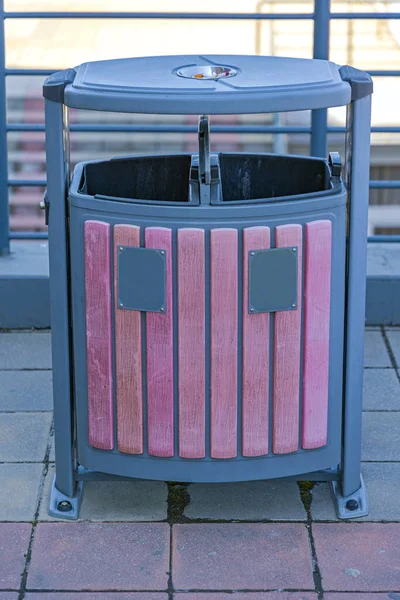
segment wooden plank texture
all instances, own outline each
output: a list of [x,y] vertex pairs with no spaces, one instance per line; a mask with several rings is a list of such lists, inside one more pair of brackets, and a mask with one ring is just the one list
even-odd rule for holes
[[205,456],[205,241],[204,229],[178,229],[178,327],[179,387],[179,456],[186,458],[201,458]]
[[88,411],[89,433],[89,442],[93,447],[110,451],[114,447],[113,432],[113,404],[111,302],[110,245],[110,224],[98,221],[86,221],[84,225],[85,294],[86,302],[86,335],[87,357]]
[[174,455],[174,410],[173,387],[173,316],[172,293],[172,233],[170,229],[158,227],[151,227],[145,229],[145,247],[166,250],[166,314],[147,312],[146,317],[146,344],[147,366],[147,401],[148,451],[150,455],[162,457],[170,457]]
[[331,249],[332,239],[332,226],[329,220],[313,221],[306,224],[305,279],[304,345],[303,394],[302,447],[307,450],[324,446],[327,441],[328,413],[329,350],[330,328]]
[[249,251],[253,250],[268,249],[270,245],[270,228],[261,226],[243,229],[243,341],[242,370],[242,452],[243,456],[260,456],[268,453],[268,410],[269,388],[269,353],[270,317],[269,313],[249,314],[248,308],[249,294],[248,273]]
[[274,321],[273,382],[273,402],[272,449],[274,454],[284,454],[296,451],[299,445],[299,409],[300,375],[301,323],[302,255],[302,225],[290,224],[276,227],[275,234],[275,247],[298,247],[298,279],[297,310],[276,312]]
[[119,451],[130,454],[143,454],[143,408],[142,385],[142,354],[141,315],[140,311],[126,310],[118,307],[118,260],[119,246],[140,247],[140,227],[120,224],[114,226],[114,299],[115,321],[114,327],[115,333],[116,377],[117,442]]
[[234,458],[237,454],[237,388],[238,298],[238,234],[237,229],[214,229],[210,231],[211,283],[211,457],[216,458]]

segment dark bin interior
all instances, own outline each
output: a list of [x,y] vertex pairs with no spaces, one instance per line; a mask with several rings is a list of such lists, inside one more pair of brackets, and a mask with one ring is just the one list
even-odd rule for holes
[[235,201],[296,195],[323,191],[330,189],[330,173],[326,161],[319,159],[313,159],[289,156],[269,155],[220,154],[219,159],[222,184],[223,201]]
[[84,170],[84,180],[80,191],[93,196],[98,195],[132,199],[183,202],[188,201],[191,155],[170,156],[154,156],[135,158],[118,159],[86,164]]
[[[259,199],[270,199],[319,192],[330,189],[330,171],[326,161],[322,159],[268,154],[221,154],[215,155],[218,160],[215,165],[213,180],[217,185],[219,180],[221,187],[219,198],[223,201],[249,201]],[[162,202],[189,202],[189,182],[195,185],[198,177],[198,167],[191,167],[192,155],[168,155],[120,158],[85,164],[80,192],[89,195]]]

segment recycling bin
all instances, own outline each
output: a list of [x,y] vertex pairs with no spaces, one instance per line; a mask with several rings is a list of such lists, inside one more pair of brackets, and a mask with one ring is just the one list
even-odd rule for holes
[[[326,61],[250,56],[167,56],[92,62],[54,74],[45,81],[47,173],[46,210],[49,222],[50,268],[54,393],[56,472],[51,495],[50,514],[66,518],[77,518],[84,480],[128,477],[193,482],[228,482],[289,477],[299,480],[330,481],[337,513],[342,518],[358,517],[367,513],[367,498],[360,472],[363,342],[365,302],[371,79],[366,73]],[[213,152],[210,145],[210,119],[217,114],[243,114],[325,109],[347,105],[346,148],[343,164],[334,150],[327,158],[285,155]],[[68,108],[135,113],[198,115],[198,152],[190,154],[128,156],[81,162],[70,173]]]

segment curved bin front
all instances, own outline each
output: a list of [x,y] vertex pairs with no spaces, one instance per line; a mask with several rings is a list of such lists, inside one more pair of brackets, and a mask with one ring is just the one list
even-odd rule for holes
[[[105,163],[82,163],[76,167],[69,193],[71,269],[75,394],[77,420],[78,460],[83,467],[114,474],[151,479],[210,482],[264,479],[306,473],[335,466],[340,462],[345,278],[346,192],[340,178],[330,178],[326,160],[283,157],[274,170],[281,184],[287,195],[252,198],[263,187],[255,182],[272,163],[269,155],[219,155],[220,193],[214,205],[194,204],[192,194],[185,194],[181,177],[162,182],[175,164],[178,175],[184,167],[186,180],[193,176],[193,160],[184,155],[177,157],[146,157],[149,176],[143,162],[135,165],[132,157]],[[142,188],[148,191],[147,198],[133,198],[114,194],[126,184],[126,171],[136,183],[135,194]],[[237,182],[243,182],[240,160],[247,161],[251,174],[246,194]],[[286,183],[279,165],[283,165],[288,179],[295,171],[299,186]],[[120,188],[112,183],[113,162],[117,165]],[[92,185],[101,171],[104,184]],[[305,192],[306,178],[314,191]]]

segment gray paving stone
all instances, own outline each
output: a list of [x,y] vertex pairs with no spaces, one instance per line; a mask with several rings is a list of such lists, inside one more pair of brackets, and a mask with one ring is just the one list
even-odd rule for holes
[[40,464],[0,464],[0,521],[32,521],[35,513],[41,475],[44,466]]
[[398,366],[400,366],[400,329],[396,329],[398,330],[390,330],[386,332],[392,350],[394,354],[397,365]]
[[363,404],[364,410],[400,410],[400,382],[394,369],[375,369],[364,369]]
[[367,461],[400,461],[400,412],[363,412],[363,431],[362,454],[362,460]]
[[50,333],[46,332],[34,332],[0,333],[0,369],[51,369],[51,344]]
[[391,362],[382,335],[380,331],[365,331],[364,362],[364,366],[369,367],[392,367]]
[[0,411],[51,411],[53,408],[52,395],[52,375],[51,371],[0,371],[0,388],[1,392],[0,407]]
[[[400,463],[363,463],[362,467],[362,471],[367,491],[369,502],[369,515],[356,520],[365,521],[400,521],[400,496],[399,492],[400,486]],[[312,497],[311,512],[313,520],[317,521],[322,520],[337,520],[330,492],[330,486],[326,483],[316,484],[312,491]]]
[[52,418],[52,412],[34,413],[26,413],[18,412],[16,413],[0,413],[0,461],[5,462],[36,462],[43,461],[44,459]]
[[216,484],[193,484],[188,487],[190,498],[190,503],[186,508],[184,514],[187,518],[200,519],[227,520],[305,520],[306,516],[304,508],[300,499],[298,487],[294,481],[272,480],[265,481]]
[[[167,519],[167,499],[168,493],[167,486],[164,482],[135,480],[130,481],[112,482],[85,482],[83,500],[80,512],[80,520],[97,521],[127,521],[131,522],[142,521],[159,521]],[[43,497],[40,510],[39,521],[60,521],[49,517],[48,512],[49,498],[52,480],[54,475],[54,465],[50,465],[45,482]]]

